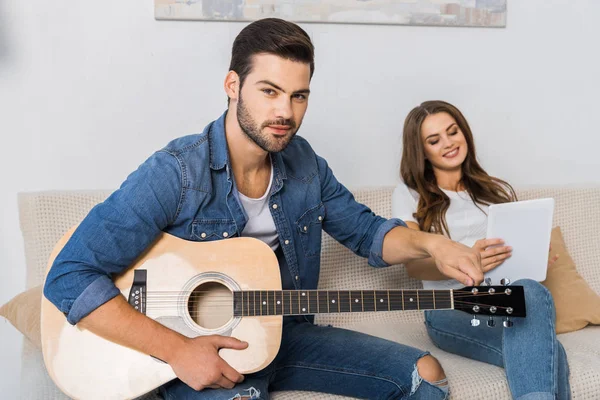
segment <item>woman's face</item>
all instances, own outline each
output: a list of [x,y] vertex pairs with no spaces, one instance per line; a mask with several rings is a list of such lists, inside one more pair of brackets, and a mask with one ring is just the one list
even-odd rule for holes
[[431,163],[434,169],[448,171],[459,169],[466,158],[468,151],[467,144],[464,136],[454,118],[449,114],[445,112],[440,112],[426,117],[421,126],[421,136],[423,143],[425,152],[425,156]]

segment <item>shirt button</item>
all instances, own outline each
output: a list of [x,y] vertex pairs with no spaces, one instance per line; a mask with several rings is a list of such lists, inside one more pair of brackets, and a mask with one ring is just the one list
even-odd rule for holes
[[323,219],[322,215],[321,217],[320,215],[318,218],[319,221],[322,221]]
[[284,243],[286,245],[287,245],[291,242],[289,240],[285,240]]
[[308,226],[304,226],[303,229],[305,232],[306,232],[308,228],[306,227]]
[[201,232],[201,236],[200,234],[201,238],[206,238],[207,234],[203,232],[202,234]]
[[273,209],[277,209],[278,207],[278,205],[277,204],[273,204],[272,207]]
[[224,238],[228,237],[228,232],[223,232],[223,234],[222,234]]
[[299,280],[299,276],[295,276],[295,279],[298,280]]

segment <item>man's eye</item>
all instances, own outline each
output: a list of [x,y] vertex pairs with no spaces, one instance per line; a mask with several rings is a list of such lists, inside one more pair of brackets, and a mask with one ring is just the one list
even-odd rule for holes
[[261,90],[267,95],[274,95],[275,93],[276,92],[272,89],[265,89]]
[[302,100],[306,100],[306,95],[302,94],[297,94],[293,96],[294,99],[304,101]]

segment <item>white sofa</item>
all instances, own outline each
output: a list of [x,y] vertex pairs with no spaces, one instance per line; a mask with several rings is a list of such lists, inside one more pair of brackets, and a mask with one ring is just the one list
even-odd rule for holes
[[[456,356],[437,349],[427,336],[421,312],[403,312],[348,314],[319,316],[316,322],[350,328],[428,350],[442,363],[449,379],[452,399],[510,399],[507,383],[501,368]],[[106,191],[73,191],[69,192],[49,192],[23,193],[19,195],[20,222],[25,244],[27,272],[27,289],[39,285],[43,280],[47,258],[55,243],[64,232],[83,218],[91,207],[104,199],[110,193]],[[600,188],[585,189],[563,188],[519,190],[520,198],[554,197],[556,201],[555,224],[561,226],[567,247],[579,271],[596,293],[600,293]],[[419,288],[419,283],[408,277],[401,266],[379,269],[370,268],[364,259],[358,257],[325,235],[323,246],[320,288],[349,288],[374,289]],[[600,326],[589,326],[582,330],[560,335],[560,340],[567,350],[571,371],[571,386],[574,399],[600,399]],[[51,381],[44,367],[41,352],[25,338],[22,353],[22,398],[30,400],[66,398]],[[389,217],[391,211],[390,200],[393,187],[355,190],[357,200],[366,204],[378,214]],[[340,399],[344,397],[306,392],[278,392],[271,397],[276,400],[295,399]],[[145,398],[158,398],[152,393]]]

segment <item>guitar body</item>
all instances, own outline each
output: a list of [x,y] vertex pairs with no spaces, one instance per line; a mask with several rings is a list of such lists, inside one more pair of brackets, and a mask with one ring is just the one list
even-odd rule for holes
[[[279,349],[282,331],[282,315],[270,315],[257,318],[241,318],[233,316],[232,291],[257,289],[266,290],[281,290],[279,266],[273,251],[261,241],[250,238],[240,238],[202,243],[186,241],[163,233],[151,247],[131,266],[114,280],[122,295],[134,305],[135,292],[130,293],[134,280],[134,270],[146,270],[145,282],[146,298],[140,295],[140,307],[144,306],[146,315],[168,327],[190,337],[215,334],[235,337],[250,344],[246,350],[221,349],[220,356],[239,372],[245,374],[261,370],[274,359]],[[104,339],[87,330],[69,324],[64,315],[42,295],[41,323],[42,347],[45,365],[52,379],[63,392],[74,399],[126,399],[138,397],[175,378],[175,374],[169,365],[150,356]],[[58,242],[49,260],[48,269],[73,232],[73,229]]]

